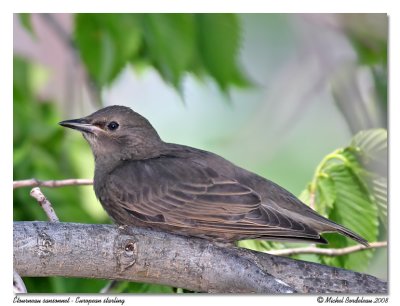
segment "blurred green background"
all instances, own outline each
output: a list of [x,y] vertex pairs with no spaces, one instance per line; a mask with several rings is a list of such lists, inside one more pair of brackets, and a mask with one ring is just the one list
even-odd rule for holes
[[[81,136],[58,126],[58,121],[84,116],[103,106],[117,104],[131,107],[150,121],[165,141],[185,144],[214,152],[239,165],[278,183],[310,204],[310,194],[314,194],[313,206],[321,213],[363,235],[371,241],[387,240],[387,45],[388,17],[382,14],[15,14],[14,20],[14,180],[33,178],[44,180],[74,178],[91,178],[93,174],[93,160],[89,147]],[[109,223],[109,219],[96,199],[91,187],[42,188],[62,222]],[[386,248],[333,258],[311,255],[302,255],[295,257],[365,272],[386,279],[388,267]],[[24,278],[29,292],[99,292],[108,282],[104,280],[55,278]],[[29,195],[29,187],[14,190],[14,220],[46,220],[44,213]],[[112,292],[186,292],[179,288],[148,284],[120,283]],[[262,251],[277,248],[295,247],[303,245],[247,241],[240,245]],[[354,243],[333,234],[327,236],[331,243],[328,247],[345,247]],[[325,157],[333,152],[346,160],[344,165]]]

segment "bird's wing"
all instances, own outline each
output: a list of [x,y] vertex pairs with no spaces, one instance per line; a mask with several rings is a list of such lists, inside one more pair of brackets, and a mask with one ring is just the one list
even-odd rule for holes
[[165,161],[157,159],[154,160],[129,162],[118,168],[108,177],[108,189],[123,207],[150,217],[161,214],[171,219],[176,218],[178,222],[182,217],[214,220],[219,221],[225,218],[240,219],[250,211],[259,207],[261,200],[259,195],[252,189],[239,183],[232,179],[224,178],[210,168],[193,163],[188,166],[186,162],[172,159]]
[[116,169],[110,174],[107,185],[107,192],[129,213],[142,221],[152,223],[161,223],[179,227],[200,227],[205,230],[216,232],[224,232],[239,233],[250,236],[289,237],[297,236],[313,239],[319,239],[319,234],[314,230],[286,215],[272,206],[263,205],[259,194],[251,188],[233,179],[222,176],[212,169],[206,166],[177,159],[164,160],[161,158],[152,160],[128,162]]

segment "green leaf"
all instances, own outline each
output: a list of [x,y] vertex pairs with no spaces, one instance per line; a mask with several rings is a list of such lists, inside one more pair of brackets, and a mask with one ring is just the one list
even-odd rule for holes
[[374,38],[373,39],[364,37],[359,37],[356,35],[349,35],[350,40],[354,48],[357,53],[360,64],[371,65],[382,64],[386,65],[387,61],[387,40],[380,39]]
[[141,45],[141,33],[138,24],[138,18],[136,14],[77,14],[75,20],[75,29],[74,34],[75,40],[84,63],[93,79],[101,86],[111,83],[132,57],[136,55]]
[[172,287],[164,285],[154,284],[141,283],[133,282],[128,282],[120,281],[122,282],[118,282],[117,286],[112,290],[112,293],[174,293],[174,289]]
[[240,247],[262,252],[265,251],[271,250],[282,249],[284,248],[284,244],[285,243],[262,240],[258,240],[252,239],[254,240],[242,240],[237,242],[237,245]]
[[35,33],[34,33],[32,24],[31,19],[31,14],[29,13],[20,13],[19,16],[20,21],[22,26],[32,35],[30,36],[35,36]]
[[351,143],[351,147],[355,148],[357,151],[357,156],[359,159],[361,164],[369,171],[378,173],[382,176],[387,176],[387,129],[371,129],[361,131],[354,136]]
[[[334,183],[336,198],[332,207],[328,214],[330,219],[348,228],[357,233],[369,241],[376,241],[378,237],[378,224],[377,209],[365,189],[364,185],[360,183],[359,179],[349,166],[344,164],[338,164],[329,168],[328,172]],[[326,256],[322,257],[322,262],[327,264],[360,271],[365,270],[368,262],[372,255],[373,250],[365,250],[365,251],[332,258]],[[339,248],[356,244],[348,238],[337,235],[329,234],[333,238],[328,238],[330,243],[329,247],[334,247]]]
[[180,83],[185,72],[189,70],[192,64],[196,46],[195,41],[195,21],[192,14],[144,14],[142,17],[143,35],[146,55],[154,65],[164,79],[164,80],[173,85],[180,90]]
[[384,121],[383,124],[386,128],[387,124],[387,112],[388,108],[387,104],[388,98],[387,99],[388,89],[388,88],[387,65],[383,66],[375,66],[371,67],[372,69],[372,74],[375,86],[376,93],[376,97],[378,101],[378,104],[382,110],[383,113],[386,114],[383,118]]
[[241,73],[237,65],[237,58],[240,42],[239,31],[240,33],[239,23],[236,15],[232,14],[196,14],[198,25],[198,46],[200,55],[204,66],[210,74],[217,82],[222,90],[226,91],[229,84],[234,84],[240,86],[245,86],[249,84],[247,80]]
[[332,209],[334,204],[336,200],[336,195],[335,184],[333,180],[330,176],[326,175],[319,178],[316,193],[316,199],[315,204],[316,210],[326,217],[328,216],[328,212]]
[[172,84],[181,94],[182,90],[182,79],[186,73],[192,73],[201,78],[208,74],[216,81],[221,89],[226,93],[229,85],[246,86],[250,84],[242,74],[237,65],[238,50],[240,45],[239,28],[239,22],[235,14],[76,14],[74,38],[83,62],[92,78],[101,86],[111,83],[127,64],[133,63],[134,67],[153,66],[167,83]]
[[388,217],[387,214],[387,178],[381,177],[375,177],[370,180],[370,185],[372,190],[372,194],[375,199],[378,209],[380,219],[383,225],[387,228]]
[[388,169],[387,158],[388,154],[387,147],[387,129],[372,129],[370,130],[361,131],[354,136],[351,144],[360,163],[366,170],[363,174],[363,178],[369,187],[371,195],[374,199],[378,209],[380,221],[387,229],[387,173]]
[[[369,241],[376,241],[379,235],[378,219],[386,226],[387,218],[387,132],[383,129],[375,129],[358,132],[353,138],[350,146],[336,151],[326,156],[317,168],[312,182],[302,194],[306,201],[314,197],[314,205],[317,211],[332,220],[354,231]],[[337,257],[320,256],[321,263],[362,271],[366,267],[373,253],[372,249],[365,251]],[[330,242],[329,247],[343,248],[352,245],[356,242],[337,234],[323,234]]]

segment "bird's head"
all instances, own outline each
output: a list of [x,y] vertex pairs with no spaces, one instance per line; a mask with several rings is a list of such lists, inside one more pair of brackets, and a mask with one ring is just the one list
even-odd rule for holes
[[152,126],[147,119],[127,107],[121,106],[110,106],[99,110],[83,118],[63,121],[59,123],[62,126],[77,130],[81,132],[90,145],[96,159],[101,158],[130,159],[142,159],[156,156],[163,143],[156,131]]

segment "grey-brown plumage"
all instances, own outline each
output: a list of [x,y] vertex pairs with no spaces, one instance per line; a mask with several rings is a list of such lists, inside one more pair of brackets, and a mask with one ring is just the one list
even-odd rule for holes
[[351,238],[364,245],[368,245],[366,240],[346,228],[319,215],[289,192],[276,184],[264,178],[239,167],[215,154],[186,146],[162,142],[155,130],[147,120],[129,108],[121,106],[111,106],[102,109],[84,118],[59,122],[63,126],[79,130],[90,145],[95,158],[94,188],[96,195],[107,212],[116,223],[123,225],[132,225],[167,231],[179,234],[229,242],[245,239],[292,240],[326,243],[325,239],[319,235],[323,232],[337,232]]

